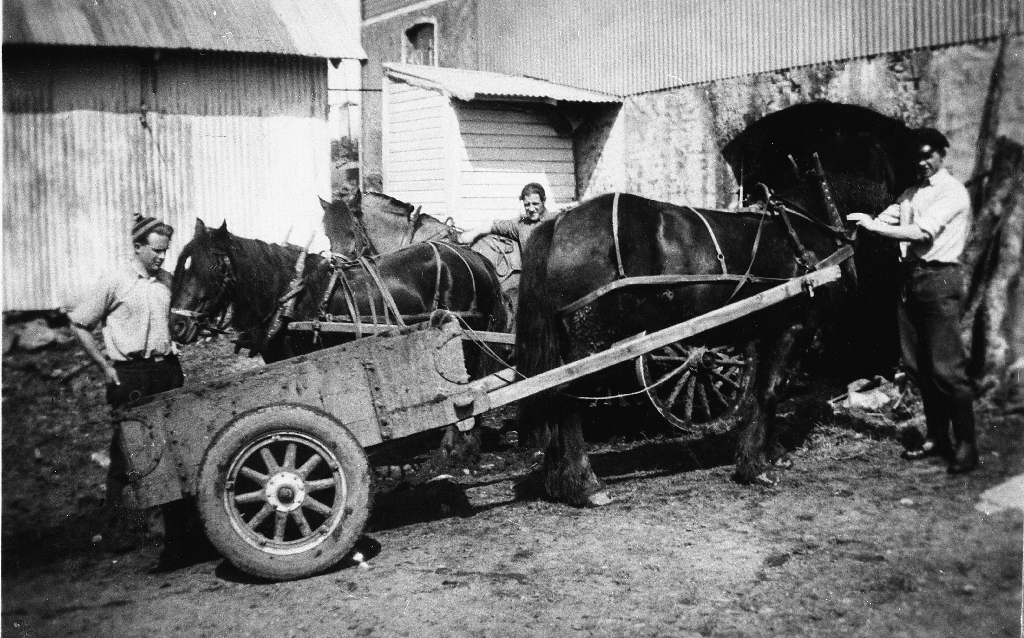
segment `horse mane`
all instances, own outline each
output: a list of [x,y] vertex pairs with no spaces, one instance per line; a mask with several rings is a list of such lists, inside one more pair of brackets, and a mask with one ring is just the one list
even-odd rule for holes
[[294,246],[284,246],[268,243],[261,240],[240,237],[228,233],[230,258],[236,270],[234,316],[236,326],[254,327],[265,321],[276,309],[280,298],[286,291],[294,275],[296,261],[302,249]]
[[[365,197],[378,198],[384,200],[384,203],[404,210],[404,215],[407,216],[412,213],[415,208],[413,204],[400,200],[392,196],[376,191],[367,191],[363,193],[362,192],[361,203],[365,202]],[[399,213],[393,213],[391,214],[399,215]]]

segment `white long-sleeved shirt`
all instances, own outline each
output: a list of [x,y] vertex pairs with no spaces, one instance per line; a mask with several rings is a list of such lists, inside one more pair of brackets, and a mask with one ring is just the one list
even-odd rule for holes
[[914,224],[930,236],[931,240],[922,242],[901,242],[901,250],[904,260],[918,259],[937,262],[956,263],[964,249],[971,229],[970,198],[967,189],[943,167],[927,180],[925,184],[907,189],[885,213],[899,217],[901,225]]

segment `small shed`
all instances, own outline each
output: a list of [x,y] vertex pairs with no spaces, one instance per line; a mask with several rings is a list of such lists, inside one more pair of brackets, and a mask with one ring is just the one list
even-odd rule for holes
[[170,258],[187,242],[197,217],[212,225],[225,220],[236,234],[279,242],[292,230],[290,242],[305,242],[322,215],[316,196],[330,194],[330,145],[328,129],[328,60],[366,58],[342,0],[3,0],[3,291],[4,311],[55,309],[90,276],[131,253],[128,232],[134,213],[159,217],[177,227]]
[[572,133],[586,115],[586,105],[621,103],[618,97],[524,77],[515,77],[487,72],[405,64],[386,64],[383,85],[382,133],[384,190],[390,195],[423,206],[423,211],[442,218],[450,216],[458,226],[472,226],[501,217],[511,217],[521,210],[515,205],[523,185],[536,181],[544,186],[550,203],[561,205],[577,199],[577,185]]

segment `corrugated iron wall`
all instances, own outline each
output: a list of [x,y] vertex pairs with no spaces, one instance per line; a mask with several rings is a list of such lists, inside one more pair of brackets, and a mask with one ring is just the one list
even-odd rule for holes
[[940,46],[998,37],[1008,25],[1012,33],[1024,33],[1024,17],[1018,11],[1016,24],[1008,24],[1019,0],[732,0],[524,0],[515,4],[498,0],[479,0],[480,69],[516,75],[527,75],[582,88],[625,95],[773,70],[918,48]]
[[214,226],[226,220],[232,233],[281,242],[292,228],[291,242],[304,243],[322,216],[317,197],[329,193],[329,145],[326,128],[326,62],[312,58],[178,53],[154,60],[151,53],[103,54],[95,50],[35,49],[25,56],[4,47],[4,142],[3,249],[4,311],[55,308],[95,273],[131,253],[126,233],[135,212],[160,217],[177,228],[171,259],[191,236],[196,217]]

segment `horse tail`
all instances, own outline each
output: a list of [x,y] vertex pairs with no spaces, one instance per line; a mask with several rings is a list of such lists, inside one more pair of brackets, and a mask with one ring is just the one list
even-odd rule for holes
[[522,266],[516,322],[515,354],[518,371],[528,377],[557,367],[561,362],[560,356],[561,350],[556,313],[551,303],[547,278],[548,263],[553,242],[555,220],[548,220],[539,224],[531,234],[523,249]]

